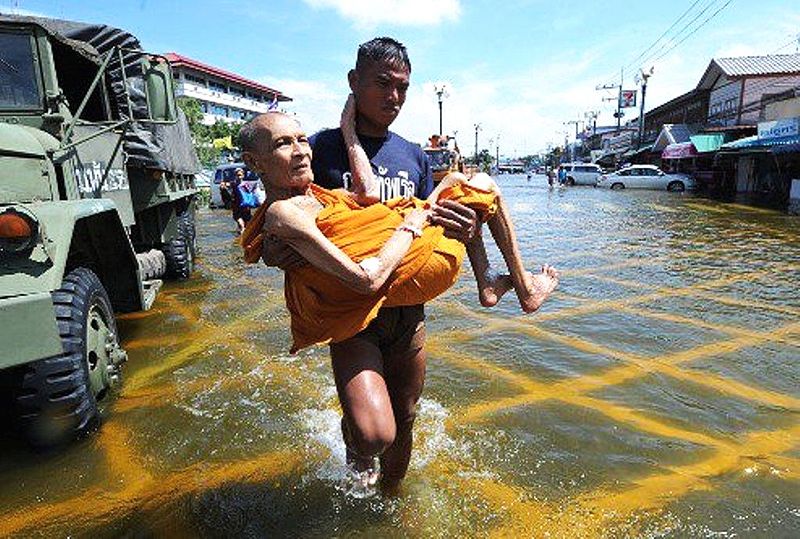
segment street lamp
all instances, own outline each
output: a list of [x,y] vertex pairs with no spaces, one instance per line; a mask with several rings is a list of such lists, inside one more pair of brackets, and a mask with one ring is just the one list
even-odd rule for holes
[[481,124],[480,123],[476,123],[475,125],[474,123],[475,135],[475,150],[474,157],[475,163],[477,166],[478,162],[478,133],[481,128]]
[[639,122],[638,137],[638,144],[637,149],[642,146],[643,139],[645,98],[648,79],[653,75],[654,67],[652,67],[646,72],[640,69],[640,74],[637,74],[636,79],[636,83],[642,82],[642,87]]
[[437,85],[434,86],[434,90],[436,94],[438,99],[439,113],[439,129],[438,134],[442,136],[444,132],[443,129],[443,98],[450,97],[446,90],[446,85],[442,84],[441,86]]

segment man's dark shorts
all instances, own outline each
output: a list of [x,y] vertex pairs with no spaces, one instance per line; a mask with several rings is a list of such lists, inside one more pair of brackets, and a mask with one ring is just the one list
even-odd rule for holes
[[407,354],[411,350],[416,350],[423,347],[425,338],[424,325],[425,316],[424,305],[393,307],[382,308],[375,319],[371,322],[369,326],[353,337],[366,340],[370,342],[380,349],[384,357]]

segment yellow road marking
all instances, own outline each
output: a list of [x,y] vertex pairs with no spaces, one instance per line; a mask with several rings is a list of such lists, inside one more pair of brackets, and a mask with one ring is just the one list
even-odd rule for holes
[[724,208],[713,206],[707,204],[687,202],[684,206],[700,211],[706,212],[710,212],[720,214],[727,214],[731,212]]
[[251,326],[254,319],[262,316],[275,308],[275,305],[264,301],[260,306],[226,324],[215,326],[212,331],[208,331],[206,337],[197,340],[171,355],[169,358],[158,363],[139,370],[132,374],[126,384],[128,390],[139,389],[154,378],[163,373],[171,371],[182,365],[209,347],[218,344],[221,335],[226,336],[235,335]]
[[272,481],[297,470],[306,464],[303,456],[296,451],[281,451],[259,456],[245,461],[217,464],[203,462],[165,476],[125,484],[122,490],[113,492],[100,488],[91,489],[76,497],[60,502],[40,505],[0,515],[0,536],[19,534],[26,530],[31,530],[26,535],[30,535],[32,528],[40,529],[45,526],[63,530],[68,523],[70,529],[90,530],[124,517],[134,512],[147,513],[174,503],[176,499],[196,492],[209,491],[229,483],[254,484]]

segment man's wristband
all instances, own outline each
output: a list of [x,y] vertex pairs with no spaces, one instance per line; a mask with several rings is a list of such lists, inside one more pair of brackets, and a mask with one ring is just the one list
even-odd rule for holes
[[404,223],[395,228],[398,231],[406,231],[411,233],[414,238],[418,238],[422,236],[422,230],[418,227]]

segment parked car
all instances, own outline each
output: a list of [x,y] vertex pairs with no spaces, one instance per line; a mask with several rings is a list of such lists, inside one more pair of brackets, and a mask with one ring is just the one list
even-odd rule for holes
[[258,175],[248,169],[244,163],[232,163],[219,166],[215,171],[210,190],[211,194],[210,208],[229,208],[231,205],[225,203],[220,192],[220,185],[223,180],[229,182],[233,180],[236,168],[242,168],[245,172],[245,181],[260,181]]
[[582,185],[595,186],[603,170],[598,165],[590,163],[567,163],[560,166],[566,171],[566,176],[564,182],[567,185]]
[[613,189],[626,189],[624,188],[663,190],[678,192],[689,190],[695,190],[697,186],[695,180],[688,175],[677,173],[667,174],[654,165],[633,165],[621,169],[613,173],[601,175],[598,180],[597,187],[603,187]]

